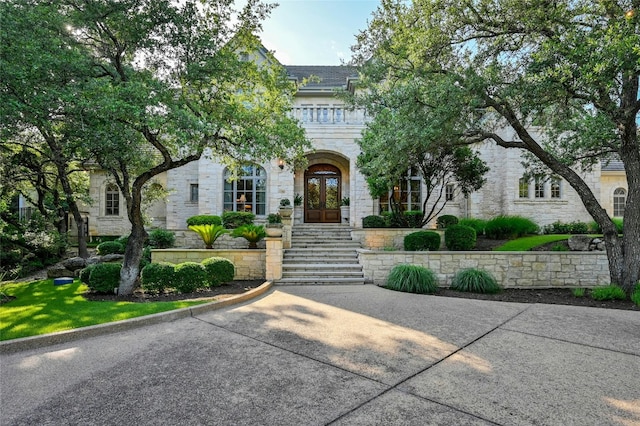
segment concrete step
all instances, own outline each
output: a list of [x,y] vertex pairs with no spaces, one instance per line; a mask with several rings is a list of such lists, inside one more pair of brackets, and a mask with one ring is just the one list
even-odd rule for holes
[[283,263],[283,270],[292,271],[331,271],[329,272],[336,271],[337,273],[341,273],[344,271],[362,271],[362,267],[359,263],[347,264],[325,264],[321,263],[303,264],[299,264]]
[[325,264],[329,265],[340,264],[359,264],[358,260],[356,256],[349,258],[341,257],[343,258],[334,258],[312,257],[285,257],[283,263],[286,265],[295,265],[302,264],[306,265],[313,264]]
[[362,272],[345,272],[339,273],[334,271],[322,272],[315,271],[293,272],[283,271],[282,278],[306,278],[327,279],[331,278],[336,279],[349,278],[353,278],[364,279]]
[[305,278],[283,278],[275,282],[275,285],[345,285],[352,285],[365,284],[364,278],[330,278],[310,277]]

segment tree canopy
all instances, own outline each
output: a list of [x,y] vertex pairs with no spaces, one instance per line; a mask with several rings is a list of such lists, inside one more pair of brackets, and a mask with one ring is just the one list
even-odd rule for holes
[[[302,128],[288,115],[295,88],[282,68],[266,51],[266,61],[254,55],[262,48],[255,35],[273,7],[256,0],[249,0],[242,9],[236,11],[232,1],[107,0],[101,1],[54,0],[44,3],[33,0],[14,0],[7,5],[16,13],[29,11],[34,26],[39,26],[38,19],[60,23],[37,35],[40,40],[31,40],[28,31],[24,36],[27,44],[57,60],[69,61],[69,69],[79,72],[54,83],[62,87],[64,96],[51,96],[47,105],[63,114],[53,117],[44,113],[41,119],[46,125],[61,122],[51,133],[64,138],[64,147],[72,147],[76,156],[89,159],[108,172],[123,194],[132,228],[125,255],[119,293],[130,294],[138,274],[143,242],[146,236],[142,213],[142,198],[145,186],[157,175],[196,160],[205,154],[232,166],[245,161],[259,161],[280,157],[291,163],[300,158],[308,144]],[[37,93],[49,93],[48,73],[23,70],[31,79],[42,84],[32,89]],[[18,115],[22,118],[29,105],[21,105]],[[39,125],[32,120],[23,120],[26,127]],[[13,66],[13,58],[7,57],[8,64]]]
[[[612,281],[630,291],[640,278],[640,148],[638,143],[640,56],[640,0],[580,0],[576,1],[516,0],[417,0],[408,5],[405,1],[383,0],[368,28],[359,34],[352,61],[360,67],[362,87],[367,95],[362,105],[384,105],[393,94],[412,91],[404,96],[406,103],[427,102],[433,115],[420,122],[437,143],[473,144],[482,141],[491,141],[503,147],[524,150],[536,172],[554,173],[565,179],[580,196],[587,210],[603,230]],[[600,199],[578,172],[608,161],[613,155],[623,160],[629,188],[622,237],[600,203]],[[503,138],[497,130],[506,126],[517,136],[514,140]],[[415,117],[402,111],[394,120],[410,123]]]

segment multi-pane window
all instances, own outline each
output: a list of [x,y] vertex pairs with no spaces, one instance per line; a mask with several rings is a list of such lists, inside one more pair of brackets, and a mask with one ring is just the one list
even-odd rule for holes
[[392,202],[400,205],[402,211],[408,211],[413,210],[418,211],[422,209],[421,200],[421,177],[416,168],[411,168],[408,172],[406,177],[400,180],[392,189],[388,194],[380,197],[380,212],[391,211]]
[[520,178],[519,181],[519,198],[529,198],[529,183],[528,179],[524,178]]
[[553,199],[560,199],[561,197],[561,180],[557,178],[552,178],[550,181],[550,197]]
[[613,198],[613,217],[623,217],[625,209],[627,194],[626,190],[623,188],[618,188],[614,191]]
[[236,180],[230,181],[231,173],[227,168],[224,173],[224,211],[240,211],[251,212],[259,216],[266,214],[266,173],[263,168],[255,165],[247,165],[242,167]]
[[543,179],[537,178],[536,177],[534,185],[534,190],[535,198],[545,198],[545,182]]
[[115,184],[111,183],[106,185],[105,192],[105,215],[110,216],[119,216],[119,206],[120,202],[119,193],[119,187]]
[[445,190],[445,200],[448,201],[453,201],[454,199],[454,190],[455,188],[454,184],[447,184]]
[[197,203],[199,200],[199,185],[197,184],[190,184],[190,199],[189,197],[190,202]]

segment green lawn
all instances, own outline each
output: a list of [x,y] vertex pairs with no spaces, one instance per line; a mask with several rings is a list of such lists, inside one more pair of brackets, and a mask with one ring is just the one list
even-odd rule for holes
[[2,285],[1,290],[6,294],[17,298],[0,306],[0,340],[6,340],[55,332],[132,318],[191,306],[206,302],[198,301],[157,302],[143,303],[121,302],[98,302],[86,300],[83,295],[88,289],[86,285],[76,279],[72,284],[57,286],[53,285],[53,279],[25,283],[11,283]]
[[535,247],[551,242],[566,240],[571,237],[571,235],[565,234],[552,234],[548,235],[539,235],[520,238],[509,241],[503,245],[494,249],[494,251],[527,251]]

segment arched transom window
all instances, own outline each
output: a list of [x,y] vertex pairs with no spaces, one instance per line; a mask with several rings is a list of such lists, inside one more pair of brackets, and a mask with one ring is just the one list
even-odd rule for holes
[[623,217],[625,209],[626,202],[627,192],[624,188],[618,188],[614,191],[613,198],[613,217]]
[[237,180],[230,181],[232,174],[230,170],[225,169],[224,176],[224,211],[240,211],[251,212],[258,216],[262,216],[266,214],[266,172],[262,167],[255,165],[247,165],[242,167]]
[[119,216],[119,206],[120,202],[119,195],[119,189],[117,185],[113,183],[108,183],[105,188],[105,216]]

